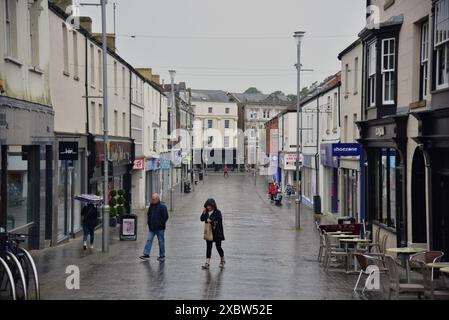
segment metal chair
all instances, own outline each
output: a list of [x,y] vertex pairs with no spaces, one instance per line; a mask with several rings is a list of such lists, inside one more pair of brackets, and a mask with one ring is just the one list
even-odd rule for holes
[[362,291],[362,295],[365,292],[368,286],[368,282],[370,279],[375,273],[375,272],[380,271],[380,270],[377,265],[371,265],[369,264],[369,260],[375,260],[375,258],[363,254],[357,253],[354,254],[360,266],[361,270],[359,274],[358,279],[354,288],[353,291],[356,292],[361,279],[362,275],[366,275],[367,276],[364,287]]
[[386,234],[384,236],[383,234],[382,240],[379,246],[378,245],[379,251],[379,253],[369,253],[370,256],[379,258],[382,262],[384,268],[386,268],[387,267],[385,262],[386,250],[388,240],[389,236],[390,235]]
[[388,270],[389,286],[389,290],[388,299],[391,300],[392,294],[394,291],[396,299],[397,297],[398,299],[400,294],[408,294],[413,293],[418,294],[418,298],[425,294],[425,288],[423,284],[411,283],[400,283],[400,278],[398,266],[395,260],[392,256],[386,255],[384,257],[384,261],[386,264]]
[[422,269],[424,288],[425,286],[425,296],[431,299],[432,300],[436,300],[441,299],[445,300],[449,299],[449,290],[435,289],[434,287],[433,272],[433,268],[428,267],[424,262],[420,261],[416,263],[421,265]]
[[333,238],[327,234],[324,234],[325,244],[325,253],[324,260],[323,265],[324,263],[324,269],[326,272],[329,270],[330,260],[332,258],[343,258],[348,259],[348,255],[346,251],[338,246],[338,244],[334,243],[333,242]]
[[[426,252],[417,253],[409,257],[409,259],[411,268],[417,269],[422,272],[423,263],[425,265],[429,263],[433,263],[440,262],[442,257],[444,256],[444,252],[440,251],[430,251]],[[434,276],[434,268],[431,268],[431,279],[433,282]]]

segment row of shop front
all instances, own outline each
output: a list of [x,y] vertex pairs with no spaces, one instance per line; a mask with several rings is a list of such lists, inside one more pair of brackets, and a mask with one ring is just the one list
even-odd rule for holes
[[[405,246],[416,245],[435,250],[449,252],[449,128],[449,109],[436,110],[389,116],[381,119],[362,121],[358,123],[361,135],[360,144],[353,144],[354,151],[358,149],[359,155],[353,154],[349,156],[335,157],[335,152],[341,144],[321,144],[319,154],[304,154],[300,161],[301,165],[302,193],[303,202],[321,213],[333,215],[337,219],[343,217],[354,218],[357,222],[365,223],[367,229],[374,230],[380,228],[383,234],[389,234],[389,246]],[[271,155],[271,166],[276,168],[272,178],[285,189],[287,185],[296,186],[296,153],[281,153]],[[410,132],[418,132],[411,136]]]
[[[4,115],[0,137],[1,153],[1,191],[0,230],[4,231],[29,234],[28,247],[32,249],[38,249],[61,241],[76,234],[81,230],[81,203],[73,200],[75,195],[84,193],[103,194],[103,175],[104,145],[102,137],[90,135],[77,135],[57,133],[53,132],[53,120],[54,114],[51,108],[24,101],[4,97],[0,97],[0,114]],[[125,189],[125,197],[131,206],[131,180],[134,157],[134,142],[129,139],[111,138],[109,145],[109,189]]]

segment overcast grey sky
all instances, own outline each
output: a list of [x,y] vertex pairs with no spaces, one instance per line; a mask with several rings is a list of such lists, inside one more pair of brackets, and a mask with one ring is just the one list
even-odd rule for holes
[[[296,93],[296,72],[294,68],[296,61],[296,46],[292,37],[293,31],[302,30],[307,32],[303,45],[303,66],[316,71],[303,73],[301,88],[340,70],[340,65],[337,56],[340,51],[353,42],[365,24],[365,0],[183,0],[108,0],[108,33],[113,31],[112,3],[117,2],[117,43],[118,53],[135,67],[150,67],[167,82],[169,78],[167,69],[173,68],[178,71],[176,82],[185,81],[188,87],[196,89],[219,89],[227,91],[240,92],[253,85],[265,93],[281,90],[287,93]],[[83,7],[80,14],[92,16],[94,33],[101,31],[100,8]],[[84,0],[79,2],[99,2],[99,0]],[[134,39],[129,35],[136,35]]]

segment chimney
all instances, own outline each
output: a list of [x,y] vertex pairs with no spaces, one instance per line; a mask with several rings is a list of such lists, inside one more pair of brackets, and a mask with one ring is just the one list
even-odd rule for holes
[[84,29],[90,34],[92,34],[92,19],[90,17],[84,16],[85,17],[80,17],[80,26]]
[[150,68],[136,68],[136,69],[140,74],[142,76],[147,80],[150,81],[152,81],[152,77],[153,77],[152,73],[152,69]]
[[153,75],[152,77],[152,81],[160,85],[160,75]]
[[68,7],[72,5],[72,0],[49,0],[49,2],[50,2],[57,6],[66,13],[67,13],[66,10]]
[[[113,34],[106,34],[107,45],[108,49],[114,52],[116,51],[115,40],[115,35]],[[93,38],[99,42],[100,43],[102,43],[102,34],[100,33],[96,33],[92,34]]]

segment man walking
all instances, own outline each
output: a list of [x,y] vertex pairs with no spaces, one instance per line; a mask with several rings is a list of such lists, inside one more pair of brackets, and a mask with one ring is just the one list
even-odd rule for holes
[[149,232],[147,242],[144,249],[143,256],[140,257],[140,259],[145,260],[149,260],[153,241],[156,235],[158,239],[159,249],[159,257],[157,260],[161,262],[165,260],[165,239],[164,235],[166,227],[166,223],[169,218],[167,208],[164,204],[161,203],[159,194],[156,193],[152,195],[150,207],[148,211],[148,222]]
[[227,177],[229,177],[229,169],[227,165],[225,165],[224,168],[224,175],[225,179]]

